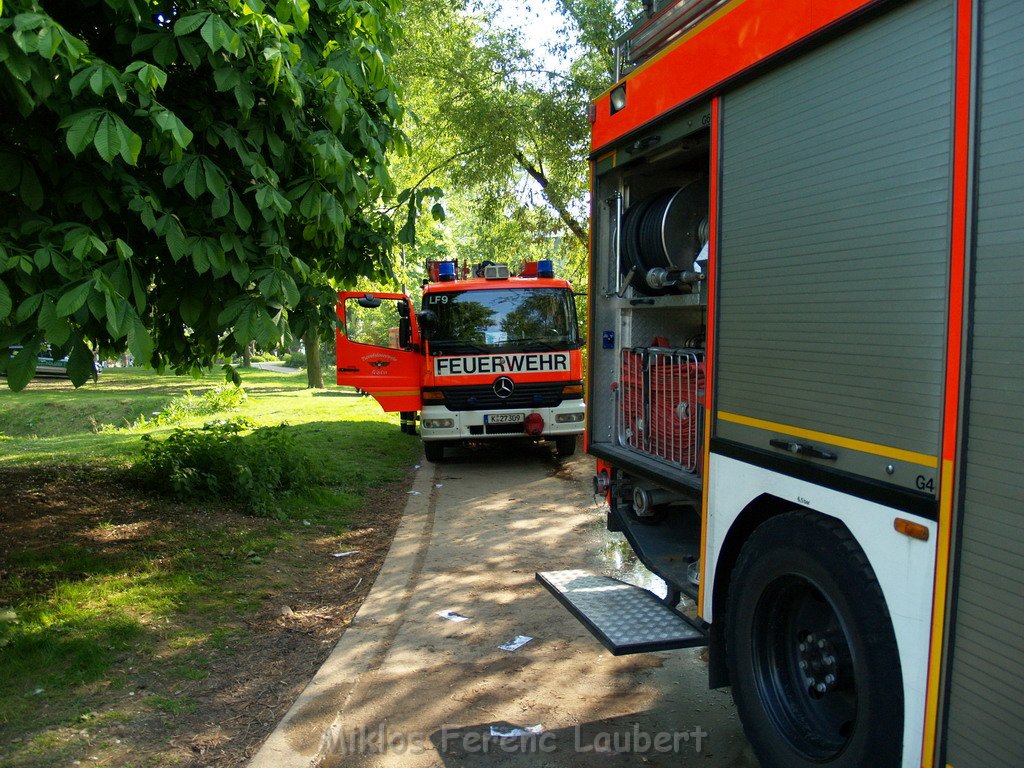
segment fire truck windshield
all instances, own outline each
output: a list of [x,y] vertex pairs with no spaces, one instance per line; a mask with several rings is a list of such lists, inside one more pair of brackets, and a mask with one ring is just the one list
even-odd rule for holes
[[423,309],[433,313],[432,322],[423,329],[433,355],[481,352],[496,350],[522,352],[572,349],[579,347],[575,305],[571,291],[557,288],[503,288],[466,291],[453,291],[429,293],[424,296]]

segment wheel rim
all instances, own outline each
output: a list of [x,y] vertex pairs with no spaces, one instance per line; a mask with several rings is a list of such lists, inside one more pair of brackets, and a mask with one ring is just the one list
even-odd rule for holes
[[798,576],[788,576],[773,582],[762,595],[755,612],[751,641],[754,676],[761,701],[779,733],[800,753],[809,760],[818,761],[834,758],[846,748],[853,734],[858,706],[856,663],[851,652],[849,638],[833,606],[814,584]]

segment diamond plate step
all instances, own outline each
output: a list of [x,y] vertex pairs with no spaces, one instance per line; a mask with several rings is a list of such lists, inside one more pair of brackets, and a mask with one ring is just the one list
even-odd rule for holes
[[537,572],[536,577],[613,655],[621,655],[702,646],[707,645],[707,633],[692,621],[664,603],[650,591],[612,578],[581,570]]

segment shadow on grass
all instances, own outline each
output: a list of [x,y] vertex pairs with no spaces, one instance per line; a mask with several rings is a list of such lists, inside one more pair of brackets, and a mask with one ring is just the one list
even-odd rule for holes
[[[223,502],[216,493],[181,501],[141,485],[138,474],[87,465],[0,466],[0,486],[8,491],[10,502],[0,506],[0,741],[31,728],[74,722],[91,685],[125,688],[130,682],[127,658],[199,654],[212,641],[216,627],[231,626],[258,608],[272,573],[263,573],[263,560],[291,547],[298,536],[337,535],[348,530],[354,515],[380,487],[403,477],[420,453],[419,441],[401,433],[395,425],[378,421],[321,421],[280,428],[317,471],[318,482],[280,496],[281,520],[257,518]],[[198,637],[187,653],[169,650],[178,637]],[[138,441],[137,434],[116,437]]]

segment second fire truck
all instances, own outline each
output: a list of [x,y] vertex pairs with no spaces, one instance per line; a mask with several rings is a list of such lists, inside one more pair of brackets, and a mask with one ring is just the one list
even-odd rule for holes
[[348,292],[339,293],[339,314],[342,329],[337,336],[337,384],[357,387],[373,396],[387,412],[401,412],[405,431],[415,431],[416,413],[427,459],[433,463],[444,459],[446,449],[463,443],[521,438],[550,441],[560,457],[573,455],[584,425],[581,348],[573,291],[570,282],[555,277],[551,260],[526,263],[518,276],[511,275],[507,265],[485,262],[470,268],[457,261],[428,261],[420,313],[414,311],[411,297],[405,294]]

